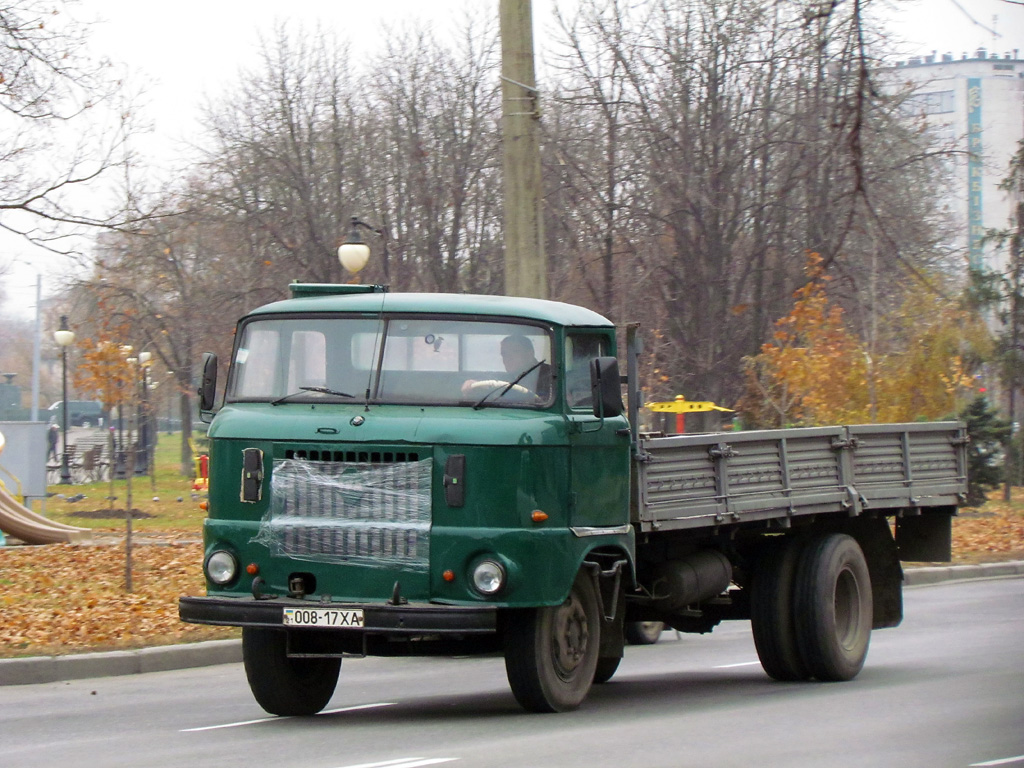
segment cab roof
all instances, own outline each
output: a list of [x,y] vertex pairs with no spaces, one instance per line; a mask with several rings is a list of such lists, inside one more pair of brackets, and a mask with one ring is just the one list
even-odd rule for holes
[[314,284],[293,284],[292,289],[295,297],[265,305],[252,311],[249,316],[289,313],[345,313],[378,314],[411,313],[506,317],[521,318],[565,326],[614,327],[608,319],[590,309],[566,303],[532,298],[487,295],[438,293],[393,293],[369,289],[358,292],[346,290],[357,286],[334,286]]

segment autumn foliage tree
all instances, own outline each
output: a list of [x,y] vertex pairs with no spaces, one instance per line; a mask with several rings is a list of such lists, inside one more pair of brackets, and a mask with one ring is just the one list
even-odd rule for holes
[[829,304],[826,287],[830,279],[824,272],[821,255],[812,252],[807,258],[806,274],[809,280],[795,293],[796,301],[791,312],[776,322],[772,340],[762,346],[760,353],[746,360],[747,391],[739,407],[753,424],[770,427],[800,424],[841,423],[860,420],[868,405],[867,365],[858,339],[844,328],[841,308]]
[[75,371],[74,378],[75,385],[82,393],[96,397],[103,403],[104,410],[110,412],[127,404],[133,391],[134,373],[127,361],[127,356],[122,345],[113,341],[105,333],[94,339],[86,339],[81,342],[80,362]]
[[966,393],[970,380],[963,350],[985,344],[985,330],[975,318],[942,295],[919,286],[908,290],[894,309],[880,317],[878,339],[870,346],[846,327],[842,309],[831,302],[827,291],[830,280],[817,253],[807,256],[807,283],[796,291],[793,309],[776,322],[772,340],[763,345],[759,353],[745,360],[746,392],[739,405],[750,425],[762,427],[801,426],[850,423],[900,422],[938,419],[955,415],[959,398]]
[[874,377],[877,394],[872,407],[871,421],[896,422],[950,418],[956,414],[969,392],[973,367],[986,353],[991,341],[984,323],[974,314],[965,310],[954,300],[919,286],[906,291],[902,302],[882,319],[880,351],[876,356]]
[[[87,339],[82,342],[82,351],[79,365],[75,373],[75,384],[81,392],[98,397],[104,405],[105,409],[112,413],[115,408],[121,409],[135,402],[137,390],[137,368],[128,360],[132,348],[113,341],[108,329],[104,329],[96,339]],[[131,477],[135,466],[129,465],[127,477],[127,496],[125,508],[126,533],[125,556],[125,587],[127,592],[133,592],[132,565],[132,523]],[[110,471],[110,503],[113,508],[115,471]],[[128,451],[128,457],[134,457],[134,451]],[[125,449],[123,445],[118,447],[119,453]]]

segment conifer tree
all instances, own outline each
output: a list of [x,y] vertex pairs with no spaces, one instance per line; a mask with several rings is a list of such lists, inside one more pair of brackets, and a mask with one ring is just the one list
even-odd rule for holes
[[1003,446],[1011,431],[1010,423],[999,418],[996,411],[984,396],[979,395],[960,413],[960,418],[966,422],[970,443],[968,447],[968,481],[967,506],[979,506],[987,501],[987,492],[998,488],[1003,476],[1002,460],[1003,456]]

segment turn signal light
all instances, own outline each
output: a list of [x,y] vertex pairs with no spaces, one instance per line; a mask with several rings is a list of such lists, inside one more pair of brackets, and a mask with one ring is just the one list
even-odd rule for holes
[[455,579],[455,574],[453,570],[449,569],[443,572],[442,577],[446,582],[453,582]]
[[255,563],[251,563],[246,566],[246,570],[248,574],[254,576],[259,573],[259,565]]
[[199,508],[203,511],[208,511],[209,507],[209,503],[208,500],[204,500],[199,503]]
[[543,522],[550,518],[548,514],[540,510],[534,510],[531,514],[531,520],[534,522]]

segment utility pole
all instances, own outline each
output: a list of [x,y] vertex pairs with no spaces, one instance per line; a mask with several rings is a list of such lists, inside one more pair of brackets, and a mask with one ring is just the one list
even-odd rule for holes
[[502,117],[505,253],[505,294],[513,296],[548,298],[547,261],[544,246],[544,234],[542,210],[543,192],[538,138],[539,102],[534,67],[531,0],[500,0],[500,29],[502,53]]

